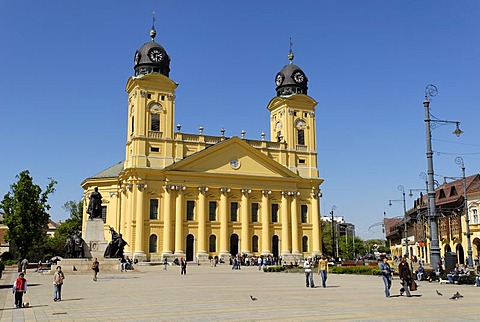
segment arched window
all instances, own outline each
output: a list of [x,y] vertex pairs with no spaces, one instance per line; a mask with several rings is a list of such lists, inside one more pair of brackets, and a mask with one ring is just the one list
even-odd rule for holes
[[252,252],[258,252],[258,236],[254,235],[252,238]]
[[209,240],[209,252],[213,253],[216,252],[216,236],[214,235],[210,235]]
[[157,235],[153,234],[152,234],[149,239],[149,252],[152,253],[156,253],[157,251]]
[[302,239],[302,252],[308,252],[308,238],[307,236],[303,236]]

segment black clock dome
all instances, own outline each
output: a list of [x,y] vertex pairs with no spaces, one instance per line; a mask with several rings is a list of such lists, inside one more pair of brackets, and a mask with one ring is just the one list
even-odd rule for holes
[[135,76],[143,75],[153,73],[158,73],[169,77],[170,67],[170,58],[167,53],[165,49],[159,44],[154,41],[156,33],[152,26],[150,34],[152,41],[145,43],[140,49],[136,51],[134,58],[134,66]]
[[307,82],[308,84],[308,79],[302,69],[298,66],[292,63],[284,66],[282,70],[276,74],[275,79],[277,96],[283,96],[295,94],[300,93],[307,94],[308,89]]

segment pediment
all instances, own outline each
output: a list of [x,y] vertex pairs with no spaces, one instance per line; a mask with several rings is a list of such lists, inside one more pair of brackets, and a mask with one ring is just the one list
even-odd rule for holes
[[201,173],[224,175],[281,178],[300,178],[300,177],[277,162],[258,151],[243,140],[237,137],[233,137],[188,157],[177,163],[166,168],[167,171]]

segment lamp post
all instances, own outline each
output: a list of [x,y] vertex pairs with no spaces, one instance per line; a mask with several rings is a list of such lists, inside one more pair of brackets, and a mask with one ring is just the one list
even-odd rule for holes
[[398,188],[398,190],[402,192],[402,199],[400,200],[389,200],[389,206],[392,206],[392,201],[399,201],[403,202],[404,216],[404,234],[405,250],[405,254],[408,258],[409,253],[408,248],[408,233],[407,228],[408,230],[407,222],[408,218],[407,217],[406,205],[405,194],[405,189],[403,185],[399,185]]
[[334,209],[335,211],[337,207],[334,205],[333,205],[330,212],[331,216],[331,226],[332,244],[332,258],[334,258],[335,250],[335,237],[334,220]]
[[461,165],[462,170],[462,174],[464,193],[464,203],[465,219],[466,225],[467,247],[467,254],[468,258],[467,261],[467,265],[471,268],[473,268],[472,250],[471,239],[470,224],[468,208],[467,189],[465,171],[465,167],[463,159],[464,158],[458,157],[454,160],[456,164]]
[[438,234],[435,206],[436,207],[435,199],[434,176],[433,157],[431,133],[432,130],[431,123],[436,124],[456,124],[456,128],[453,134],[459,136],[463,133],[459,128],[460,122],[456,121],[440,120],[435,118],[431,119],[429,98],[437,95],[438,91],[434,85],[430,84],[426,86],[425,93],[425,99],[423,103],[425,112],[426,145],[428,192],[428,215],[430,222],[430,263],[433,268],[436,268],[441,261]]

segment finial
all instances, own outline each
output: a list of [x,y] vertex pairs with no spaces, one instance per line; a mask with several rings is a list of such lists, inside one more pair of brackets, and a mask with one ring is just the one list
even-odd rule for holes
[[154,27],[155,21],[155,11],[153,11],[152,14],[152,27],[150,32],[150,36],[152,40],[152,42],[154,41],[156,34],[155,25]]
[[294,58],[294,54],[292,50],[293,44],[292,39],[291,41],[291,37],[288,39],[290,39],[289,44],[290,46],[289,51],[288,58],[290,62],[291,65]]

